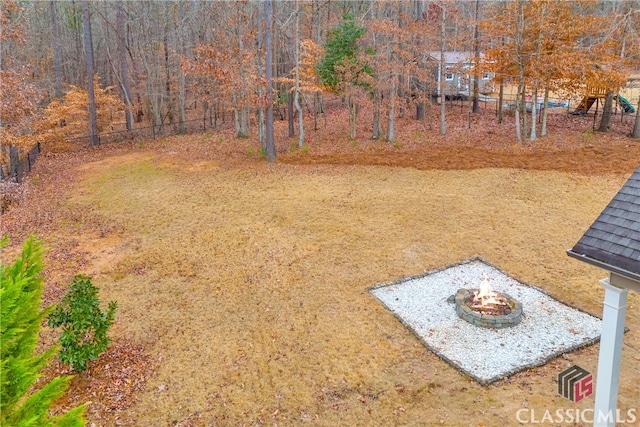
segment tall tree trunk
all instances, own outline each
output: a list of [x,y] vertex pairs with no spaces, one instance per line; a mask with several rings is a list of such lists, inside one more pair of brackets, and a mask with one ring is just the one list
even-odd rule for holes
[[316,91],[314,94],[314,130],[318,130],[319,128],[318,124],[319,120],[319,115],[321,114],[322,110],[322,100],[321,95],[319,91]]
[[499,89],[498,110],[498,122],[500,125],[503,121],[503,114],[504,92],[504,82],[501,78],[499,85]]
[[[377,140],[382,135],[381,128],[381,112],[382,98],[380,85],[378,80],[375,81],[379,83],[372,86],[373,96],[372,129],[372,134],[371,136],[372,140]],[[371,20],[377,20],[377,13],[378,9],[375,4],[376,0],[369,0],[370,2]],[[372,34],[372,38],[373,44],[372,48],[375,53],[378,49],[378,33],[374,31]],[[379,56],[374,54],[373,61],[373,70],[379,70]]]
[[[314,130],[318,130],[319,114],[321,118],[324,114],[323,97],[321,91],[316,91],[315,96],[316,101],[315,104],[316,108],[314,110]],[[317,6],[315,10],[317,15],[316,42],[318,46],[322,46],[322,18],[320,9],[321,5],[320,0],[314,1]]]
[[186,123],[185,100],[186,94],[185,81],[185,77],[180,67],[178,67],[177,75],[178,83],[178,112],[179,116],[178,133],[182,134],[186,133]]
[[445,102],[446,98],[444,81],[445,81],[446,68],[446,63],[444,55],[446,39],[446,10],[442,4],[441,7],[441,20],[440,49],[440,64],[439,89],[441,106],[440,104],[440,135],[446,135],[446,107]]
[[475,60],[474,69],[473,99],[472,110],[473,113],[477,113],[479,110],[479,93],[480,77],[479,73],[480,57],[480,49],[479,26],[479,18],[480,0],[476,0],[475,7],[475,18],[474,41]]
[[542,120],[540,136],[547,136],[547,127],[548,107],[548,103],[550,90],[547,86],[545,89],[544,96],[543,107],[542,116]]
[[[405,98],[404,88],[405,86],[405,75],[400,75],[395,77],[398,81],[395,84],[395,89],[394,89],[396,96],[402,100],[406,99]],[[404,119],[405,115],[405,102],[399,102],[398,108],[399,110],[399,117]]]
[[[264,108],[262,105],[258,107],[257,117],[258,123],[258,139],[264,152],[266,152],[265,135],[265,117]],[[263,93],[262,88],[258,88],[259,96],[262,97]]]
[[173,122],[173,111],[171,89],[171,78],[169,58],[168,39],[168,31],[165,27],[165,34],[163,39],[164,55],[165,77],[165,93],[167,105],[167,116],[171,125]]
[[[392,69],[389,75],[390,80],[389,91],[387,126],[387,131],[386,140],[389,142],[395,142],[395,126],[396,104],[396,100],[398,93],[398,77]],[[393,35],[391,39],[387,39],[387,61],[389,64],[393,64],[394,57],[392,49],[392,44],[395,38]]]
[[[257,73],[259,80],[262,80],[263,74],[263,64],[262,60],[263,42],[263,34],[262,15],[259,7],[256,14],[258,14],[257,34],[256,59]],[[257,121],[258,139],[261,145],[262,151],[266,153],[265,134],[265,118],[264,105],[261,101],[258,106]],[[258,95],[259,99],[263,99],[264,92],[262,84],[260,82],[257,87]]]
[[353,99],[351,93],[348,97],[349,118],[350,132],[350,138],[355,139],[357,135],[357,121],[359,110],[359,105]]
[[97,125],[97,121],[96,104],[94,86],[94,62],[91,25],[90,17],[89,4],[88,0],[83,0],[82,2],[84,34],[85,54],[87,69],[88,92],[89,104],[89,115],[90,121],[89,125],[91,137],[91,145],[94,146],[99,143]]
[[527,111],[526,88],[526,84],[523,84],[522,88],[521,103],[521,108],[522,130],[522,138],[525,138],[529,131],[529,124],[527,118]]
[[640,139],[640,98],[636,110],[636,114],[635,119],[634,126],[631,137],[635,139]]
[[178,27],[178,8],[174,6],[172,20],[173,26],[173,30],[175,34],[175,46],[178,57],[176,66],[177,82],[178,86],[177,95],[178,121],[178,133],[183,134],[187,132],[186,123],[186,110],[185,112],[186,97],[185,76],[180,65],[180,57],[184,52],[184,47],[183,35],[181,32],[181,28]]
[[287,109],[288,131],[288,136],[291,138],[295,136],[295,128],[294,115],[295,117],[294,108],[294,96],[293,91],[288,88],[289,84],[286,85],[287,101]]
[[[516,96],[516,108],[515,112],[516,130],[516,136],[518,144],[522,143],[523,135],[526,135],[526,103],[524,75],[523,41],[524,35],[524,27],[525,23],[524,14],[524,0],[517,0],[516,32],[515,41],[514,41],[516,48],[516,57],[518,68],[518,92]],[[522,129],[521,126],[521,119],[522,121]]]
[[391,83],[389,95],[389,110],[387,124],[387,138],[386,138],[388,142],[395,142],[395,115],[396,93],[397,77],[395,73],[391,73]]
[[243,138],[247,138],[249,135],[249,108],[247,105],[243,105],[240,109],[240,134],[239,136]]
[[126,109],[125,114],[127,131],[131,131],[133,128],[133,119],[132,104],[130,95],[131,91],[130,88],[128,64],[127,58],[125,29],[123,5],[123,1],[118,1],[117,6],[117,31],[119,56],[120,62],[121,82]]
[[534,142],[537,138],[537,107],[538,109],[537,96],[538,90],[537,86],[533,86],[531,106],[532,110],[531,117],[531,125],[530,140]]
[[425,119],[425,102],[423,101],[419,101],[416,105],[416,120],[424,121]]
[[[397,74],[392,72],[392,78],[396,80],[392,84],[394,92],[393,98],[401,100],[397,103],[398,115],[401,119],[405,117],[405,89],[407,81],[405,76],[403,73]],[[405,20],[400,17],[405,16],[407,12],[406,8],[407,4],[404,2],[397,2],[397,7],[393,7],[392,12],[391,19],[397,23],[398,27],[401,32]],[[395,122],[395,117],[396,105],[393,106],[393,122]],[[398,44],[402,50],[403,43],[401,40],[397,40]],[[391,39],[395,42],[397,37],[393,34]],[[389,56],[392,60],[396,58],[393,53]],[[395,141],[395,130],[392,128],[393,137]]]
[[272,46],[273,26],[273,7],[272,0],[265,0],[265,17],[266,23],[265,27],[266,33],[265,42],[266,56],[265,67],[266,89],[266,100],[267,104],[266,111],[266,133],[265,137],[266,153],[266,158],[268,162],[274,162],[276,159],[276,154],[274,136],[273,107],[272,92],[273,58]]
[[51,22],[54,65],[55,89],[55,96],[58,100],[62,100],[62,71],[59,35],[56,10],[55,4],[54,0],[49,0],[49,10]]
[[[412,96],[416,101],[416,119],[425,123],[425,112],[426,112],[424,83],[422,80],[422,74],[419,70],[417,73],[410,75],[410,81],[411,83],[409,87],[412,92]],[[418,23],[421,33],[423,32],[425,20],[424,13],[424,2],[421,0],[412,0],[414,11],[414,20]],[[416,57],[422,56],[423,42],[421,35],[415,33],[412,44],[412,54]],[[422,68],[421,64],[419,67]]]
[[609,91],[606,96],[604,105],[603,112],[598,130],[600,132],[607,132],[610,126],[611,117],[612,113],[614,95],[613,91]]
[[522,139],[526,138],[529,131],[529,122],[527,119],[527,85],[523,83],[522,86],[522,93],[520,96],[520,117],[522,120]]
[[[520,116],[521,112],[521,104],[523,101],[521,98],[523,92],[521,88],[523,85],[521,80],[518,85],[518,88],[516,96],[515,117],[515,125],[517,142],[520,143],[522,142],[522,137],[521,120]],[[525,102],[526,104],[526,99]]]
[[381,98],[379,89],[375,87],[374,92],[373,120],[372,139],[377,140],[380,136],[381,133],[380,124]]
[[294,101],[296,109],[298,113],[298,123],[299,129],[298,148],[303,148],[304,144],[304,130],[303,111],[299,100],[300,94],[300,72],[299,68],[300,62],[300,40],[299,7],[298,0],[296,0],[296,8],[295,13],[296,15],[295,30],[295,96]]
[[[78,14],[76,6],[76,0],[71,0],[72,7],[71,12],[73,15],[73,23],[75,51],[75,57],[79,58],[83,55],[82,41],[82,37],[80,33],[80,18],[77,16]],[[79,61],[76,70],[75,80],[74,84],[81,87],[84,83],[84,77],[86,74],[86,65],[84,68],[81,61]]]
[[[285,85],[287,97],[287,103],[288,133],[289,138],[293,138],[295,135],[295,114],[294,112],[295,104],[294,100],[295,96],[295,88],[291,87],[290,82]],[[299,66],[295,57],[296,46],[295,45],[295,34],[294,36],[295,28],[290,30],[295,26],[295,19],[291,19],[291,23],[287,29],[292,31],[288,34],[289,45],[288,48],[288,52],[281,52],[282,58],[289,55],[294,57],[294,61],[296,61],[295,67]],[[287,8],[286,13],[292,18],[296,12],[294,4],[294,0],[286,1]],[[291,74],[291,69],[285,69],[286,65],[283,64],[280,72],[287,76]],[[298,77],[294,76],[294,80]]]
[[[237,127],[236,128],[238,138],[247,138],[249,134],[248,131],[248,125],[249,113],[247,103],[247,88],[245,86],[247,70],[245,70],[244,61],[240,60],[239,63],[239,72],[241,85],[240,92],[240,96],[234,95],[235,107],[238,111]],[[241,11],[243,4],[239,2],[235,4],[237,8],[237,20],[236,35],[238,46],[238,52],[241,58],[244,50],[243,34],[244,36],[243,19]]]
[[299,96],[300,98],[299,82],[298,80],[296,87],[295,95],[294,100],[295,107],[298,115],[298,148],[303,148],[304,144],[304,136],[305,138],[304,131],[303,110],[300,103]]
[[232,98],[233,102],[233,109],[234,125],[236,133],[236,137],[238,138],[243,137],[242,132],[241,134],[240,117],[240,112],[238,107],[237,106],[237,96],[233,94]]

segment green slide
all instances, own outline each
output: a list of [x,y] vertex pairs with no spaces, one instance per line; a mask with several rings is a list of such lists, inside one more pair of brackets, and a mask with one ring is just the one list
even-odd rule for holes
[[625,113],[635,113],[635,109],[628,100],[620,95],[618,95],[618,99],[621,106]]

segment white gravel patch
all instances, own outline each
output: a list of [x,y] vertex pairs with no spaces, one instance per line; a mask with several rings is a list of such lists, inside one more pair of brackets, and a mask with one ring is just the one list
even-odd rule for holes
[[[480,258],[473,258],[467,261],[440,270],[374,287],[369,291],[375,296],[424,342],[426,346],[448,362],[482,384],[488,384],[525,369],[541,365],[559,355],[599,341],[602,322],[599,318],[565,304],[553,298],[541,290],[514,279]],[[523,304],[523,319],[518,325],[502,329],[491,329],[474,326],[461,318],[455,313],[455,305],[446,301],[461,288],[476,289],[485,276],[489,276],[491,287],[496,291],[508,294]]]

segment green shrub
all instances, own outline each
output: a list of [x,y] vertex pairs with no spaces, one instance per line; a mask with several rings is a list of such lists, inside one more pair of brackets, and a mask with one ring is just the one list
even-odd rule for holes
[[96,360],[107,347],[110,340],[107,336],[107,331],[113,322],[116,306],[114,301],[109,302],[107,311],[103,313],[100,308],[100,302],[98,296],[98,290],[91,282],[89,277],[81,275],[76,275],[73,280],[68,293],[63,297],[61,303],[54,308],[48,318],[48,326],[57,327],[62,326],[63,330],[60,340],[61,348],[59,355],[61,361],[72,366],[77,373],[86,370],[88,360]]
[[[51,403],[62,395],[68,387],[70,376],[56,377],[38,391],[28,394],[30,390],[57,349],[56,347],[36,355],[35,351],[42,321],[48,310],[41,310],[43,287],[43,280],[41,274],[43,268],[42,259],[43,250],[40,242],[31,237],[25,243],[20,257],[11,266],[0,265],[0,426],[82,426],[86,423],[83,417],[84,405],[75,408],[62,415],[52,417],[48,416]],[[6,245],[7,239],[2,240],[0,248]]]

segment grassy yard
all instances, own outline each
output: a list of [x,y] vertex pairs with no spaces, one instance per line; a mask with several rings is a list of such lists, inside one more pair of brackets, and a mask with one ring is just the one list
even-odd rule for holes
[[[586,176],[561,172],[507,169],[425,170],[379,166],[270,165],[260,162],[230,163],[208,159],[186,160],[167,147],[154,150],[138,149],[105,153],[75,168],[76,178],[55,203],[66,208],[50,230],[50,244],[70,248],[85,263],[66,263],[94,276],[103,300],[118,300],[117,320],[111,332],[116,349],[123,342],[142,346],[150,362],[144,375],[146,384],[133,392],[130,405],[117,410],[105,410],[114,396],[86,398],[101,407],[89,412],[98,426],[118,421],[126,425],[358,425],[400,425],[501,426],[517,424],[515,413],[519,409],[591,408],[593,397],[576,404],[557,395],[556,375],[575,363],[595,373],[598,345],[574,352],[490,386],[480,386],[431,353],[368,292],[369,287],[444,266],[479,255],[522,281],[541,287],[557,298],[600,316],[603,292],[597,281],[606,273],[569,258],[564,251],[575,243],[627,178],[621,175]],[[638,404],[640,297],[630,294],[622,369],[619,406],[623,411]],[[82,385],[91,382],[91,369],[86,379],[79,378],[70,394],[83,395]],[[107,369],[123,369],[114,358]],[[102,361],[93,370],[106,370]]]
[[[587,347],[484,388],[433,354],[367,291],[370,287],[455,263],[478,255],[520,280],[544,289],[557,298],[600,317],[604,291],[597,281],[607,273],[568,257],[564,252],[576,243],[636,167],[640,146],[618,132],[604,134],[584,132],[590,121],[572,116],[556,119],[552,135],[535,143],[514,146],[508,124],[496,125],[490,118],[481,122],[484,132],[470,131],[463,115],[445,138],[409,119],[399,126],[399,144],[345,138],[340,128],[328,126],[311,135],[308,152],[290,152],[283,122],[278,128],[279,162],[267,165],[258,155],[258,141],[237,139],[224,130],[212,135],[192,135],[70,152],[44,151],[26,185],[26,197],[2,216],[2,231],[13,239],[1,259],[12,259],[25,236],[33,232],[48,245],[45,304],[57,301],[76,273],[91,274],[103,300],[119,302],[110,349],[84,373],[77,376],[59,409],[89,401],[88,417],[96,426],[313,425],[389,425],[516,426],[516,410],[534,410],[539,421],[545,411],[585,409],[593,406],[593,396],[575,404],[557,394],[557,374],[575,364],[596,373],[598,345]],[[625,412],[640,403],[640,295],[630,292],[618,408]],[[56,364],[45,375],[65,372],[66,367]],[[45,347],[54,341],[53,332],[42,334]]]

